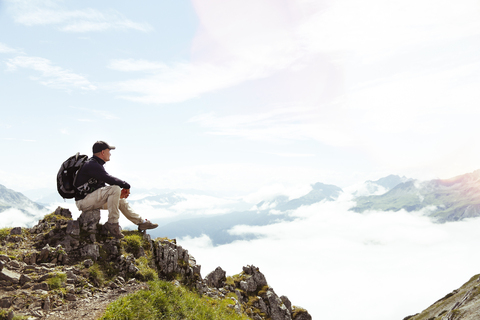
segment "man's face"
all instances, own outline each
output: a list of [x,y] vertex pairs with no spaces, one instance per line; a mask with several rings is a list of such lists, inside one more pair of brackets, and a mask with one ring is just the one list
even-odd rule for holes
[[110,155],[111,157],[110,149],[105,149],[103,150],[102,151],[102,156],[103,156],[102,160],[106,161],[104,162],[110,161]]

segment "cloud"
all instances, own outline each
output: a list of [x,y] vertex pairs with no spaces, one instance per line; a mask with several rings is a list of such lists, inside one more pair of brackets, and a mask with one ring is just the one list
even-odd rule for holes
[[48,212],[44,211],[36,210],[32,208],[24,208],[28,213],[28,214],[17,209],[7,209],[6,211],[0,212],[0,228],[15,227],[31,227]]
[[247,80],[265,77],[271,72],[270,67],[259,64],[255,64],[245,63],[241,61],[229,62],[217,65],[210,63],[175,63],[171,65],[166,65],[160,62],[128,59],[129,60],[114,60],[109,64],[109,68],[120,71],[143,71],[150,75],[134,79],[110,84],[113,90],[128,93],[135,93],[132,95],[122,95],[119,97],[129,100],[144,103],[157,103],[155,104],[181,102],[200,96],[202,94],[237,85]]
[[[420,212],[414,213],[400,212],[374,212],[359,214],[347,210],[352,204],[346,196],[338,201],[319,203],[297,209],[295,213],[298,219],[292,222],[284,222],[263,227],[237,226],[231,232],[255,234],[261,238],[251,241],[238,241],[225,245],[213,247],[208,237],[178,239],[178,243],[188,249],[202,267],[203,277],[219,265],[230,275],[240,273],[243,265],[254,264],[266,275],[267,280],[279,295],[287,295],[294,305],[302,306],[311,312],[313,318],[374,320],[399,319],[421,311],[449,292],[459,287],[478,271],[475,266],[480,262],[480,258],[472,254],[479,240],[480,219],[475,219],[443,224],[435,224]],[[346,300],[350,308],[343,308]]]
[[[114,115],[109,112],[103,110],[91,109],[80,107],[78,107],[70,106],[70,108],[82,111],[83,112],[87,112],[93,114],[97,119],[100,118],[106,120],[115,120],[120,118],[115,115]],[[78,121],[91,122],[96,120],[90,119],[78,119]]]
[[32,69],[40,73],[40,77],[31,77],[32,80],[35,80],[46,86],[58,89],[69,90],[73,88],[78,88],[84,90],[95,90],[98,88],[90,82],[87,78],[83,76],[57,66],[53,65],[51,61],[47,59],[39,57],[23,56],[18,56],[14,58],[8,59],[6,63],[9,71],[15,71],[19,68]]
[[81,32],[103,31],[111,29],[131,29],[144,32],[152,31],[152,27],[146,23],[139,23],[131,21],[115,10],[111,10],[104,12],[91,8],[72,10],[65,9],[60,6],[61,1],[49,0],[38,0],[34,1],[18,0],[8,0],[12,7],[10,8],[16,22],[28,26],[35,26],[56,25],[60,31],[83,33]]
[[15,53],[18,51],[15,49],[11,48],[8,46],[2,43],[0,43],[0,53]]

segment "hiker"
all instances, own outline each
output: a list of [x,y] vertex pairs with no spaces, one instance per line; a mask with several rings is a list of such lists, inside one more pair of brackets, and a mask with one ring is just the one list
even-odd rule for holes
[[77,174],[75,185],[76,189],[75,198],[77,208],[81,211],[85,211],[97,209],[109,209],[108,220],[104,225],[107,230],[117,239],[122,239],[123,237],[119,223],[119,210],[129,220],[138,226],[139,231],[156,228],[158,225],[140,217],[130,206],[126,200],[130,193],[130,185],[126,182],[119,179],[108,174],[103,167],[106,162],[110,160],[110,151],[116,148],[103,141],[97,141],[93,146],[93,156],[87,160]]

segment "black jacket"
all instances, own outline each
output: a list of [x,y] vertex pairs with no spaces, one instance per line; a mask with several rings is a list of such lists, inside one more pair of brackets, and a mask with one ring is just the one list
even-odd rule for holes
[[[130,185],[126,182],[110,175],[105,171],[104,167],[105,161],[96,156],[92,156],[92,157],[88,159],[78,173],[76,178],[75,187],[79,187],[86,183],[92,178],[96,180],[96,182],[92,184],[89,184],[89,191],[86,193],[90,193],[98,189],[106,186],[106,183],[110,185],[117,185],[125,189],[130,189]],[[86,194],[84,193],[77,192],[75,197],[75,201],[85,198]]]

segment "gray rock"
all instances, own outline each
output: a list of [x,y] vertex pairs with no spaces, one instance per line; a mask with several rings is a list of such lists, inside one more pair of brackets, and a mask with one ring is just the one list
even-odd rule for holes
[[4,297],[0,299],[0,308],[10,308],[12,305],[13,297]]
[[97,225],[100,221],[101,216],[100,213],[100,209],[94,209],[96,210],[83,211],[77,220],[79,221],[80,227],[81,228],[86,231],[92,232],[96,232],[97,229]]
[[68,293],[65,295],[65,299],[68,301],[76,301],[77,299],[75,295],[76,294]]
[[22,233],[22,228],[20,227],[14,227],[16,228],[12,228],[10,232],[10,235],[21,235]]
[[94,262],[90,259],[86,259],[83,264],[84,264],[85,267],[88,268],[92,266],[93,266]]
[[217,267],[217,268],[206,276],[205,279],[206,282],[209,287],[220,288],[224,286],[225,285],[226,277],[226,273],[221,267]]
[[22,285],[23,287],[24,284],[32,281],[32,279],[28,276],[24,274],[23,273],[20,277],[19,281],[20,285]]
[[4,270],[0,271],[0,280],[2,280],[13,283],[14,284],[18,284],[20,281],[21,274],[7,269],[2,269]]
[[44,303],[43,308],[43,309],[45,312],[49,312],[51,307],[50,300],[51,299],[47,296]]
[[266,293],[268,304],[270,307],[270,315],[272,320],[292,320],[291,315],[289,311],[282,301],[275,293],[270,287]]
[[62,208],[59,206],[55,211],[55,215],[63,216],[67,218],[72,218],[72,215],[69,209]]
[[87,244],[87,245],[80,249],[80,255],[83,257],[89,257],[96,262],[100,255],[99,246],[96,244]]
[[306,311],[305,312],[301,312],[296,315],[293,319],[294,320],[312,320],[312,316]]
[[44,282],[40,282],[42,283],[35,284],[32,289],[33,290],[40,290],[49,291],[49,289],[50,289],[48,284]]
[[291,314],[292,314],[292,305],[289,299],[285,296],[281,296],[280,298]]
[[69,235],[77,236],[80,235],[80,224],[78,220],[69,220],[67,224],[66,234]]

